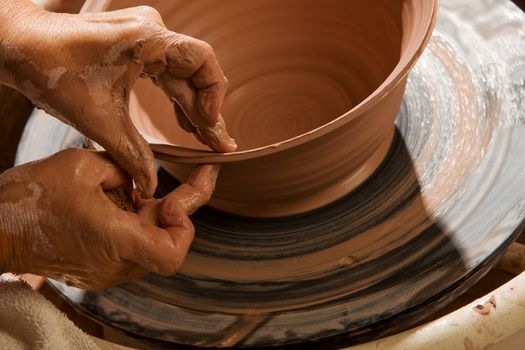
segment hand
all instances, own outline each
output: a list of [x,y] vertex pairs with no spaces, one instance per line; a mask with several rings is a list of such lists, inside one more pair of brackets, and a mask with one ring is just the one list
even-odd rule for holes
[[[75,127],[86,136],[96,141],[106,149],[119,164],[133,177],[142,195],[146,198],[151,197],[156,187],[156,175],[153,155],[148,145],[132,124],[128,114],[128,101],[130,92],[138,77],[150,77],[169,97],[178,111],[177,116],[180,125],[214,150],[221,152],[235,151],[236,144],[229,136],[219,111],[221,107],[227,83],[211,47],[205,42],[167,30],[158,12],[149,7],[138,7],[108,13],[75,15],[50,13],[34,7],[29,12],[24,6],[23,14],[16,19],[25,23],[9,25],[4,36],[16,38],[17,46],[9,51],[6,67],[11,67],[11,80],[5,80],[26,95],[40,108]],[[17,0],[6,0],[11,3]]]
[[71,149],[58,153],[47,159],[13,168],[0,176],[0,272],[31,273],[50,277],[87,290],[100,290],[134,279],[150,271],[166,276],[175,274],[185,258],[194,234],[194,229],[188,215],[207,202],[212,194],[218,172],[218,166],[207,165],[196,168],[186,184],[180,186],[163,199],[142,200],[135,191],[137,214],[120,209],[104,192],[118,187],[131,188],[130,177],[111,161],[106,154],[85,150]]

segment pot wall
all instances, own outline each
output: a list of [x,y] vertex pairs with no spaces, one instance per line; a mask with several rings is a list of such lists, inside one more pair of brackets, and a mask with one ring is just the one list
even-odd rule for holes
[[[312,0],[249,2],[240,0],[212,1],[113,0],[108,2],[100,1],[98,6],[110,10],[145,4],[155,7],[161,14],[168,29],[193,36],[208,42],[212,45],[230,83],[222,111],[230,132],[237,142],[241,151],[264,147],[262,151],[249,152],[238,160],[224,164],[211,205],[222,210],[247,216],[282,216],[314,209],[345,195],[372,174],[387,153],[408,73],[428,40],[435,16],[436,1],[402,0],[378,0],[373,2],[356,0],[327,0],[322,3]],[[148,81],[139,81],[136,86],[130,102],[130,113],[135,124],[141,132],[164,142],[201,150],[207,149],[176,125],[173,108],[170,101]],[[168,171],[183,181],[193,166],[169,162],[170,157],[157,154]]]
[[[209,205],[218,209],[246,216],[280,216],[294,214],[314,209],[329,203],[343,196],[355,188],[370,176],[380,164],[388,151],[394,129],[393,125],[399,110],[406,81],[406,77],[385,99],[383,103],[377,105],[359,117],[325,135],[299,146],[259,158],[223,164],[215,193]],[[176,164],[168,162],[161,162],[166,169],[180,179],[184,180],[193,166],[186,164]]]

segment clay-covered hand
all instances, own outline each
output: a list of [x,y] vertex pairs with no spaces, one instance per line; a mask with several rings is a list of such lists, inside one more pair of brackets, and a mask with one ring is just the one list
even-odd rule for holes
[[157,184],[153,155],[146,142],[133,126],[128,113],[128,101],[131,89],[138,77],[150,77],[169,97],[178,111],[177,116],[180,125],[214,150],[221,152],[233,151],[236,147],[234,140],[229,137],[223,120],[219,112],[226,89],[227,82],[210,45],[200,40],[173,32],[166,29],[158,12],[150,7],[139,7],[105,13],[73,15],[47,12],[22,0],[4,0],[0,7],[0,13],[10,10],[8,23],[0,24],[3,38],[9,38],[0,44],[0,82],[10,85],[25,94],[40,108],[75,127],[86,136],[96,141],[106,149],[112,156],[135,180],[142,195],[146,198],[151,197]]
[[105,154],[86,150],[70,149],[56,154],[47,159],[16,167],[0,175],[0,272],[31,273],[50,277],[87,290],[100,290],[134,279],[150,271],[163,275],[172,275],[179,269],[187,253],[194,234],[194,229],[188,215],[207,202],[211,196],[218,173],[218,166],[206,165],[196,168],[187,182],[162,199],[144,200],[134,191],[136,213],[121,210],[104,192],[115,188],[132,186],[130,177]]

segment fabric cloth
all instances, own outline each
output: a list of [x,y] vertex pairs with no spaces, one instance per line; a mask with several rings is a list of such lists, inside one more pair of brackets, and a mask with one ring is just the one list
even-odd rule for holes
[[0,349],[8,349],[12,350],[25,349],[76,349],[83,350],[100,349],[89,336],[76,327],[72,322],[51,303],[17,276],[10,274],[2,274],[0,278]]

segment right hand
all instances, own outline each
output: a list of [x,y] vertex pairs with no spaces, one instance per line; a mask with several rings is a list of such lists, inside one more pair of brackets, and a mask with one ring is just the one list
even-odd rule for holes
[[103,192],[122,186],[131,189],[131,178],[104,153],[69,148],[44,160],[34,162],[13,168],[0,175],[0,272],[30,273],[50,277],[87,290],[101,290],[134,279],[150,271],[166,276],[173,275],[182,265],[194,235],[194,229],[188,215],[207,202],[212,194],[218,173],[218,166],[206,165],[196,168],[187,182],[162,199],[144,200],[135,192],[137,214],[120,209]]

